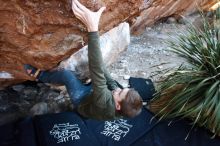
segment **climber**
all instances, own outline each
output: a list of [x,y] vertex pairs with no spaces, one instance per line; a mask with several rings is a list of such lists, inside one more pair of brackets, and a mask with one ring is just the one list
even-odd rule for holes
[[142,108],[142,99],[138,93],[138,92],[133,89],[127,88],[120,89],[116,81],[114,81],[108,72],[104,64],[102,56],[100,49],[99,35],[98,28],[99,22],[101,15],[105,9],[105,7],[100,8],[97,12],[93,12],[88,9],[77,0],[72,0],[72,10],[76,17],[87,27],[88,33],[88,49],[89,69],[92,81],[91,85],[83,85],[79,79],[77,79],[76,75],[70,71],[66,70],[46,71],[40,71],[30,65],[25,65],[25,68],[28,73],[29,74],[36,77],[40,81],[46,83],[50,83],[61,84],[65,85],[68,92],[78,113],[83,116],[89,118],[102,120],[115,119],[123,117],[131,118],[137,116],[141,112]]

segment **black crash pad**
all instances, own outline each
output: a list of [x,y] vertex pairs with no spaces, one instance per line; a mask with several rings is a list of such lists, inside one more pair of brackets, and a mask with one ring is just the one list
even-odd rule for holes
[[[121,119],[109,121],[100,121],[83,118],[74,112],[67,112],[55,114],[51,114],[27,118],[21,121],[0,126],[0,146],[72,146],[76,145],[83,146],[118,146],[116,145],[125,146],[220,146],[220,138],[218,137],[211,139],[212,134],[203,128],[195,127],[191,130],[190,121],[186,120],[173,119],[171,124],[169,120],[163,121],[152,120],[154,115],[146,109],[143,109],[142,113],[138,116],[132,119]],[[138,78],[131,78],[130,82],[131,86],[137,90],[147,102],[154,92],[153,83],[149,80]]]

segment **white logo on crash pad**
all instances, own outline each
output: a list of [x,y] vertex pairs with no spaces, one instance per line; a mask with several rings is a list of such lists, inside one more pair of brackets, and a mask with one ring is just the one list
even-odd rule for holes
[[59,143],[68,142],[68,141],[80,139],[80,136],[79,135],[81,134],[80,129],[78,125],[79,124],[75,124],[71,125],[69,123],[65,123],[63,124],[55,124],[50,132],[50,136],[51,134],[56,140],[57,138],[57,143]]
[[104,126],[104,130],[100,133],[106,136],[110,137],[116,141],[119,141],[121,137],[125,137],[130,130],[130,128],[134,127],[133,126],[128,124],[127,122],[126,124],[127,120],[120,119],[118,120],[110,121],[106,121]]

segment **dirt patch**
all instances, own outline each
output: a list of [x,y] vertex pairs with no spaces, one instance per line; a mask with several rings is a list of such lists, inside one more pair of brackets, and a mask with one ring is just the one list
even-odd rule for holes
[[[126,51],[122,53],[115,63],[110,66],[109,69],[113,78],[120,82],[124,87],[128,86],[128,80],[129,76],[133,77],[137,77],[148,78],[152,79],[155,83],[159,81],[166,71],[170,69],[179,67],[184,61],[183,59],[179,57],[175,54],[170,51],[167,42],[173,38],[176,38],[178,34],[186,31],[187,24],[182,24],[176,23],[172,24],[164,23],[159,23],[152,27],[147,27],[145,31],[142,35],[138,36],[131,36],[131,42]],[[188,16],[187,21],[191,22],[198,16],[196,15],[194,16]]]

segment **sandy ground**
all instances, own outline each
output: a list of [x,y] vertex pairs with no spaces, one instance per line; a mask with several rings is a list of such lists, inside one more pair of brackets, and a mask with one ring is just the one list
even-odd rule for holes
[[[159,23],[152,27],[147,27],[145,31],[142,35],[138,36],[131,36],[131,42],[126,51],[122,53],[118,59],[108,68],[111,73],[112,77],[121,83],[125,87],[129,86],[127,78],[131,77],[135,77],[150,78],[156,83],[164,76],[164,74],[167,70],[179,67],[184,61],[183,59],[179,57],[175,54],[170,51],[167,42],[177,36],[180,32],[184,32],[187,26],[186,24],[181,24],[175,23],[171,24],[165,23]],[[194,17],[190,16],[189,19],[191,22]]]

